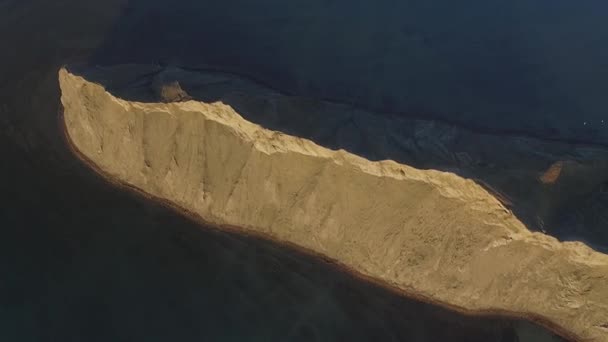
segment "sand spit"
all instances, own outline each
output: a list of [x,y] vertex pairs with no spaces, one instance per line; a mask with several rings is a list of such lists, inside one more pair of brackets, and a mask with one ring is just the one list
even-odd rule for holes
[[111,95],[100,86],[62,69],[59,74],[66,132],[75,149],[98,170],[112,179],[167,202],[217,226],[234,227],[315,252],[367,277],[416,297],[438,302],[469,313],[500,313],[527,317],[581,340],[608,341],[608,257],[576,242],[563,243],[544,234],[531,232],[493,196],[476,183],[451,173],[417,169],[390,161],[372,162],[342,150],[334,151],[318,146],[311,141],[268,130],[245,120],[226,104],[190,101],[175,103],[143,103],[123,101]]

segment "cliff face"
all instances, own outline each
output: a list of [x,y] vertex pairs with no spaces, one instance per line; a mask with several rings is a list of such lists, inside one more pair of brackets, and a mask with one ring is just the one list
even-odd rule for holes
[[[604,228],[608,220],[608,194],[605,190],[608,183],[608,150],[602,147],[567,143],[514,135],[472,130],[467,126],[450,124],[433,120],[409,119],[363,109],[344,104],[285,94],[241,76],[218,71],[170,67],[162,68],[157,65],[119,65],[108,67],[85,67],[73,72],[102,85],[117,97],[132,101],[147,102],[177,102],[188,96],[203,102],[222,102],[234,108],[243,118],[269,129],[308,139],[322,146],[336,150],[342,149],[370,160],[391,160],[420,169],[432,169],[451,172],[480,184],[499,199],[531,230],[542,231],[559,239],[584,241],[599,251],[608,252],[608,231]],[[179,96],[167,96],[161,89],[178,90]]]
[[319,146],[308,140],[265,129],[244,119],[231,107],[218,102],[140,103],[117,99],[101,87],[63,69],[59,75],[66,132],[75,149],[105,175],[190,211],[213,224],[236,227],[305,248],[335,260],[360,273],[410,293],[476,312],[498,311],[544,318],[583,338],[601,341],[608,339],[608,257],[576,242],[561,243],[552,237],[530,231],[492,195],[475,182],[447,172],[417,169],[391,161],[372,162],[342,150],[335,151]]

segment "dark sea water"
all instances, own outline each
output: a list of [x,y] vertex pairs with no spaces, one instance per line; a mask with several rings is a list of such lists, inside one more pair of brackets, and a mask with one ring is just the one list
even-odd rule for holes
[[[551,31],[570,5],[559,1],[547,12],[537,6],[523,9],[524,1],[515,2],[505,11],[506,2],[471,1],[469,5],[431,7],[431,2],[380,2],[376,7],[364,2],[322,1],[172,1],[23,1],[0,0],[0,157],[0,337],[0,341],[494,341],[553,341],[548,331],[528,323],[500,318],[468,317],[428,304],[406,299],[332,269],[323,262],[270,243],[200,227],[169,210],[109,186],[72,156],[63,142],[57,120],[59,100],[56,73],[62,64],[83,63],[169,62],[195,66],[204,64],[251,73],[279,87],[316,96],[359,99],[369,105],[403,104],[401,95],[415,103],[426,104],[432,90],[447,96],[462,83],[461,110],[466,111],[478,89],[486,91],[484,109],[510,100],[505,94],[517,90],[515,114],[523,107],[539,108],[546,98],[549,106],[581,109],[594,123],[604,105],[590,84],[580,82],[581,97],[566,87],[582,78],[601,87],[606,69],[591,69],[589,62],[603,63],[603,30],[589,37],[599,19],[592,15],[576,36],[562,31],[539,47],[534,40],[516,47],[502,24],[517,25],[513,18],[520,10],[526,19],[518,34]],[[558,40],[578,44],[590,57],[578,63],[559,48]],[[405,36],[422,47],[441,41],[440,49],[403,50],[391,35]],[[579,138],[584,131],[567,129],[570,117],[559,116],[556,130],[566,139]],[[477,54],[472,47],[484,45],[494,41],[492,49],[481,48],[487,68],[470,61]],[[405,58],[420,65],[412,75],[395,72]],[[557,92],[537,93],[542,77],[550,78]],[[506,122],[502,116],[478,121],[492,130]],[[547,118],[540,116],[537,121],[506,128],[531,131]],[[543,51],[560,56],[546,69]],[[573,17],[596,13],[592,7],[580,7]],[[460,25],[464,21],[491,28],[484,31]],[[539,16],[547,16],[547,21],[531,28]],[[604,132],[592,136],[592,141],[603,142]],[[528,61],[526,49],[538,49]],[[428,111],[441,113],[442,103]],[[493,82],[498,78],[511,78],[510,82]],[[525,71],[543,67],[543,73]],[[471,112],[472,118],[485,111]],[[455,53],[453,61],[445,55]],[[521,77],[512,76],[523,69]]]
[[2,282],[0,286],[0,339],[8,341],[399,341],[555,341],[542,329],[524,322],[494,318],[468,317],[428,304],[406,299],[340,272],[323,262],[267,242],[200,227],[166,209],[109,186],[92,173],[80,166],[75,166],[66,174],[36,179],[40,172],[12,170],[15,178],[29,183],[28,188],[12,187],[6,192],[0,213],[6,225],[0,243]]
[[188,66],[205,65],[217,66],[246,74],[288,92],[352,103],[369,108],[389,111],[404,115],[438,119],[461,124],[485,131],[510,132],[547,138],[608,144],[608,101],[604,95],[608,82],[608,27],[605,23],[608,3],[598,0],[578,2],[566,0],[513,1],[487,0],[448,1],[444,0],[339,0],[285,1],[277,0],[171,1],[132,0],[94,57],[95,62],[112,64],[150,60]]

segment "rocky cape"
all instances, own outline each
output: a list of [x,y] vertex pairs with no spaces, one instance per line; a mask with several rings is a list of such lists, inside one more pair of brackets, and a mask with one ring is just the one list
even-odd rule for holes
[[[563,242],[538,232],[531,232],[496,196],[474,181],[451,172],[418,169],[389,160],[372,161],[343,150],[331,150],[306,139],[267,129],[246,120],[232,107],[224,103],[195,101],[147,103],[120,99],[109,93],[100,85],[62,69],[59,75],[65,132],[73,147],[88,163],[110,179],[135,188],[155,198],[164,200],[217,226],[228,226],[300,247],[330,259],[360,274],[414,296],[440,303],[471,314],[500,313],[536,320],[568,337],[583,340],[608,341],[608,256],[577,242]],[[550,167],[540,180],[550,183],[555,180],[563,165]]]

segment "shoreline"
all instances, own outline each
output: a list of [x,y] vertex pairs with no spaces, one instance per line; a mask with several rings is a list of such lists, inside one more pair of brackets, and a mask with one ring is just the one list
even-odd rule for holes
[[[339,100],[322,96],[315,99],[329,104],[347,106],[367,111],[380,113],[380,115],[401,119],[427,121],[433,121],[467,130],[474,133],[479,134],[502,136],[531,139],[548,142],[595,148],[608,148],[608,142],[599,140],[594,141],[582,138],[570,137],[552,137],[545,134],[540,134],[527,131],[523,129],[497,129],[440,117],[439,115],[433,114],[427,116],[428,111],[419,111],[425,114],[418,114],[403,110],[393,110],[386,108],[377,108],[371,105],[367,105],[351,101]],[[250,73],[238,70],[234,68],[215,67],[208,65],[197,67],[191,67],[179,65],[167,65],[191,72],[214,72],[229,75],[240,78],[271,90],[285,96],[298,96],[293,92],[279,89],[268,82],[260,79]],[[114,65],[104,65],[101,67],[111,67]]]
[[[581,147],[605,149],[608,148],[608,141],[594,141],[582,138],[566,137],[553,137],[541,134],[537,134],[520,129],[497,129],[466,123],[456,120],[451,120],[434,115],[425,116],[424,114],[417,114],[407,111],[392,110],[387,108],[377,108],[352,101],[338,100],[323,96],[313,98],[319,101],[338,106],[348,106],[357,109],[376,113],[380,116],[384,116],[394,119],[437,122],[444,125],[453,126],[476,134],[500,136],[536,140],[544,142],[571,145]],[[261,79],[250,73],[241,71],[234,68],[216,67],[209,65],[204,65],[192,67],[177,64],[159,66],[159,68],[174,67],[188,72],[209,73],[216,73],[238,78],[270,90],[284,96],[300,96],[293,92],[279,89],[268,82]],[[101,68],[111,68],[115,66],[134,65],[141,65],[136,63],[120,64],[100,65],[94,66]],[[69,70],[69,64],[65,62],[62,66]],[[77,64],[76,67],[85,66],[87,64]],[[151,75],[156,74],[161,71],[150,72]]]
[[280,240],[265,234],[249,230],[243,227],[212,223],[206,220],[199,214],[184,208],[168,200],[150,194],[134,186],[119,180],[102,170],[91,160],[80,152],[73,143],[67,131],[67,127],[65,123],[62,102],[57,98],[58,104],[57,123],[65,146],[84,166],[110,185],[134,195],[141,199],[154,202],[193,222],[202,229],[210,229],[220,232],[226,232],[253,238],[286,247],[302,254],[324,262],[334,269],[345,273],[361,281],[372,284],[389,292],[405,298],[433,305],[469,317],[478,317],[504,319],[523,320],[537,325],[568,341],[575,342],[583,342],[584,340],[576,334],[564,327],[557,324],[545,317],[536,314],[521,312],[515,312],[498,309],[473,310],[434,299],[430,296],[414,293],[381,280],[371,277],[322,254],[287,241]]

